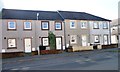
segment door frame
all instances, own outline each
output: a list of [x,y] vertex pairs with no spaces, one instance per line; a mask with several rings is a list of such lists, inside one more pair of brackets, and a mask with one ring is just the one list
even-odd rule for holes
[[63,46],[62,48],[63,44],[62,40],[63,42],[62,37],[62,36],[56,36],[55,39],[55,48],[57,51],[56,39],[57,38],[61,38],[61,50],[63,50]]
[[24,45],[23,43],[24,47],[24,53],[26,53],[25,50],[25,39],[30,39],[31,41],[31,54],[32,52],[32,37],[25,37],[23,38],[24,40],[23,41]]

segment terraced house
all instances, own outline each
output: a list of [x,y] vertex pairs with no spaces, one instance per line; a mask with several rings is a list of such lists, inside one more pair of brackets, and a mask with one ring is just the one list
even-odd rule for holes
[[12,53],[16,52],[25,53],[32,53],[33,51],[37,51],[39,46],[42,45],[42,46],[46,46],[46,50],[50,50],[49,44],[48,33],[50,31],[51,31],[55,34],[56,40],[56,50],[63,50],[70,46],[79,46],[83,47],[84,46],[88,46],[96,44],[101,44],[99,45],[106,44],[110,44],[109,24],[110,20],[109,20],[96,16],[83,12],[62,11],[42,11],[24,10],[7,9],[3,9],[2,12],[2,49],[2,53]]

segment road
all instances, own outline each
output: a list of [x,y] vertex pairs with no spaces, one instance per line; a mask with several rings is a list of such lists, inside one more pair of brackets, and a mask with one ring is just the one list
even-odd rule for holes
[[23,57],[13,58],[7,59],[3,59],[2,62],[2,69],[5,70],[118,70],[118,52],[116,52],[117,48],[113,48],[111,49],[106,49],[90,51],[76,52],[72,52],[68,53],[66,52],[59,54],[42,55],[31,56]]

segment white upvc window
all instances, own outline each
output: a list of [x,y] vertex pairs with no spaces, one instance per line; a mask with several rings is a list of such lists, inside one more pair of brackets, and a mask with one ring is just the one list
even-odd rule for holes
[[71,44],[73,44],[77,43],[77,35],[70,35],[70,40]]
[[95,29],[99,29],[99,23],[97,22],[93,22],[93,28]]
[[44,37],[43,36],[42,41],[43,46],[48,46],[49,45],[49,41],[48,37]]
[[62,30],[62,23],[60,22],[55,22],[55,30]]
[[75,23],[75,21],[70,21],[70,28],[76,28]]
[[108,22],[103,22],[103,29],[108,29]]
[[8,48],[16,48],[17,47],[16,44],[16,38],[9,38],[8,41]]
[[8,29],[11,30],[15,30],[16,28],[16,22],[12,21],[8,22]]
[[95,43],[99,43],[100,41],[99,42],[100,38],[99,40],[99,35],[95,35],[94,37],[94,41]]
[[81,28],[87,28],[87,22],[85,21],[81,21],[80,24],[81,24]]
[[49,30],[49,22],[47,21],[43,21],[41,22],[42,26],[41,24],[42,30]]
[[32,27],[31,22],[27,21],[28,22],[24,22],[24,29],[30,29],[28,30],[32,29]]

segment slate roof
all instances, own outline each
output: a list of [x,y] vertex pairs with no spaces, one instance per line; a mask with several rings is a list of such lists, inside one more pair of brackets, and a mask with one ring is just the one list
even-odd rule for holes
[[59,11],[59,12],[63,17],[65,19],[78,20],[91,20],[104,21],[110,21],[112,20],[105,19],[91,14],[83,12],[79,12],[67,11]]
[[38,20],[62,20],[66,19],[77,20],[89,20],[104,21],[110,21],[112,20],[105,19],[91,14],[83,12],[79,12],[65,11],[57,11],[59,12],[55,11],[41,11],[27,10],[23,10],[9,9],[3,9],[2,12],[2,19],[13,19],[28,20],[37,20],[37,13],[39,13],[39,17]]
[[2,12],[2,19],[14,19],[27,20],[37,20],[37,13],[39,13],[39,17],[38,20],[62,20],[61,16],[55,11],[40,11],[26,10],[22,10],[8,9],[3,9]]

